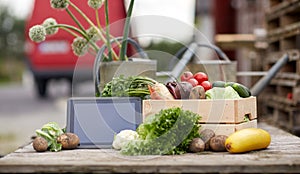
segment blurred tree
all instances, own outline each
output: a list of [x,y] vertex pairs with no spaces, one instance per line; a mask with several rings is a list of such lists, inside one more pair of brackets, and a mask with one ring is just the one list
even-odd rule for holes
[[8,6],[0,6],[0,82],[13,80],[17,80],[20,78],[20,74],[22,70],[22,63],[24,55],[24,19],[19,19],[12,15],[9,10]]

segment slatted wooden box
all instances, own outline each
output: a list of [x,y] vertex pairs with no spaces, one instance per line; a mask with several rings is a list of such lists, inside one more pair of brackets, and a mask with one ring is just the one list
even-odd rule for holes
[[176,107],[180,107],[185,110],[189,110],[193,112],[198,113],[202,118],[199,123],[201,127],[200,131],[206,128],[214,130],[217,135],[229,135],[234,132],[241,129],[251,127],[257,127],[257,108],[256,97],[251,97],[247,98],[236,99],[216,100],[155,100],[143,100],[143,119],[150,115],[158,113],[160,110],[168,108]]

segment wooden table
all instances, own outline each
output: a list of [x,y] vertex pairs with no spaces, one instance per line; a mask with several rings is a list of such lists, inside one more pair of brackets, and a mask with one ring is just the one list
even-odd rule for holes
[[126,173],[296,173],[300,172],[300,138],[261,122],[258,126],[270,132],[272,139],[271,144],[267,150],[255,151],[243,154],[230,154],[226,152],[217,153],[209,152],[205,152],[198,154],[188,154],[173,156],[126,156],[120,155],[117,151],[110,149],[80,149],[57,152],[50,152],[38,153],[34,151],[31,145],[26,146],[0,159],[0,173],[6,173],[10,172],[17,173],[38,173],[42,172],[61,173],[69,172],[90,173],[113,173],[117,172]]

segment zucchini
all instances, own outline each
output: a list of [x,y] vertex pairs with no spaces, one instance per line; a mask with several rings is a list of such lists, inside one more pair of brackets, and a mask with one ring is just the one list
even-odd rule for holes
[[254,150],[258,150],[267,148],[270,144],[271,142],[271,138],[270,134],[266,131],[262,129],[258,128],[247,128],[237,131],[229,136],[226,140],[225,142],[225,146],[228,152],[233,153],[243,153],[248,152]]

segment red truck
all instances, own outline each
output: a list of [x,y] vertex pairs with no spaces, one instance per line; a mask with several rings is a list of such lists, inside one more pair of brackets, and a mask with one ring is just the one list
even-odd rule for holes
[[[66,78],[72,83],[75,68],[76,68],[76,72],[81,70],[87,69],[91,70],[92,69],[95,56],[88,54],[82,57],[78,57],[73,54],[71,47],[74,37],[65,31],[61,30],[56,34],[48,37],[44,42],[38,43],[33,42],[29,39],[28,32],[30,28],[35,25],[40,24],[47,18],[51,17],[56,19],[58,23],[62,23],[77,26],[75,23],[65,10],[57,10],[50,7],[50,0],[35,0],[32,12],[28,17],[25,29],[26,41],[25,48],[28,65],[34,76],[35,83],[39,98],[40,97],[47,97],[47,85],[49,80],[57,78]],[[124,18],[127,17],[123,0],[110,0],[108,5],[110,10],[109,13],[110,24],[118,22],[118,25],[111,25],[111,34],[115,36],[122,36],[124,24]],[[89,7],[86,0],[71,0],[75,4],[96,24],[95,11]],[[75,10],[70,7],[69,9],[74,13],[85,28],[89,28],[88,23],[82,18],[78,14]],[[104,5],[99,10],[101,26],[105,27]],[[80,79],[84,80],[84,77],[91,76],[91,72],[87,75],[82,75]]]

